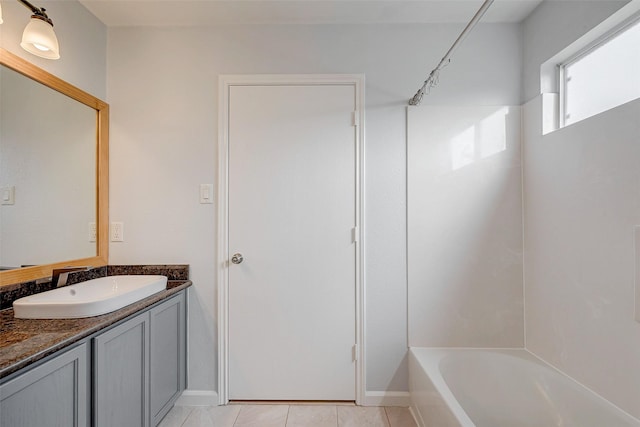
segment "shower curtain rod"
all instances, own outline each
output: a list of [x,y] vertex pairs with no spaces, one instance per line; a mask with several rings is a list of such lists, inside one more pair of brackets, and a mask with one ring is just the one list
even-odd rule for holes
[[473,28],[486,12],[493,2],[495,0],[486,0],[455,41],[436,67],[431,72],[421,88],[418,91],[409,101],[409,105],[417,106],[421,102],[427,88],[429,89],[437,84],[438,75],[441,69],[450,62],[450,57],[453,52],[466,36]]

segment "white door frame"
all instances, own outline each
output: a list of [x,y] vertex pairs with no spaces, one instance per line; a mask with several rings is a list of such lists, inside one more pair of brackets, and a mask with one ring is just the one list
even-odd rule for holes
[[364,201],[364,75],[356,74],[340,74],[338,75],[223,75],[219,76],[218,135],[218,247],[217,253],[218,281],[218,389],[219,405],[226,405],[229,401],[229,367],[228,354],[229,332],[229,268],[228,199],[228,169],[229,95],[231,86],[266,85],[352,85],[355,89],[355,105],[354,120],[356,143],[356,235],[356,340],[356,404],[364,404],[365,380],[365,347],[364,343],[365,331],[364,243],[364,217],[363,213]]

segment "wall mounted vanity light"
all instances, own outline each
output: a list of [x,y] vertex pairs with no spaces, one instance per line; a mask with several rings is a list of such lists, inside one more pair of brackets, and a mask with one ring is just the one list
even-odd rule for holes
[[[37,8],[26,0],[16,0],[32,11],[31,19],[24,30],[20,46],[28,52],[40,57],[48,59],[60,59],[58,40],[53,29],[53,22],[47,15],[44,8]],[[2,15],[0,10],[0,25],[2,22]]]

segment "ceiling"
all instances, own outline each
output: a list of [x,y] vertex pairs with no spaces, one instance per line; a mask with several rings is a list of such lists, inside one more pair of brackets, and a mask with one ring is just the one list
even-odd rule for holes
[[[409,23],[455,23],[468,22],[483,3],[483,0],[78,0],[99,19],[108,26],[197,26],[221,24],[359,24],[382,23],[398,24]],[[543,0],[495,0],[481,22],[520,22]]]

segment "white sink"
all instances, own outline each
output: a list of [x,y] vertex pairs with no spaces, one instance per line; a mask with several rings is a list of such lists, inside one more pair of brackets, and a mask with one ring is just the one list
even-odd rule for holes
[[125,275],[102,277],[36,294],[16,300],[13,304],[15,318],[42,319],[79,318],[95,316],[111,312],[143,299],[151,295],[166,289],[167,277],[158,275]]

